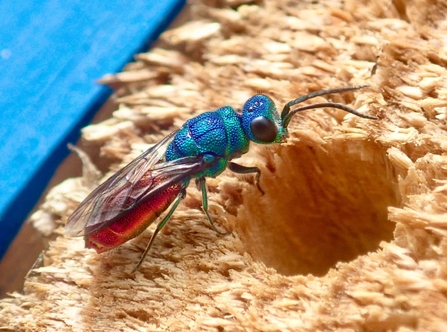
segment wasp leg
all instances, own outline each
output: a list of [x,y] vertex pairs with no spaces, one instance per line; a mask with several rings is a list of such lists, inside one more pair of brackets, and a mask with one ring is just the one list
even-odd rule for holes
[[202,194],[202,207],[214,231],[221,235],[226,235],[231,233],[227,231],[225,232],[219,231],[214,224],[214,223],[208,211],[208,203],[207,194],[206,183],[206,179],[202,177],[196,180],[197,186],[201,188]]
[[178,206],[181,201],[183,200],[186,195],[186,191],[187,190],[183,189],[178,196],[176,200],[169,211],[160,223],[158,224],[156,229],[152,235],[150,240],[144,252],[139,261],[135,267],[132,271],[132,273],[135,273],[141,265],[148,253],[155,239],[155,238],[160,231],[165,225],[172,215]]
[[259,179],[260,181],[261,172],[259,168],[257,167],[249,167],[241,165],[238,164],[233,162],[229,162],[228,168],[233,172],[241,174],[256,173],[256,175],[255,182],[258,189],[262,194],[263,195],[265,194],[264,190],[261,188]]

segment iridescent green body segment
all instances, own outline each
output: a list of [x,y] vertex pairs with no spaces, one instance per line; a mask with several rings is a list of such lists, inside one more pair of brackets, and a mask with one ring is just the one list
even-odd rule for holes
[[66,234],[73,236],[84,235],[87,247],[93,248],[99,253],[118,246],[141,233],[172,204],[168,212],[158,225],[146,249],[134,271],[141,265],[156,236],[169,219],[185,195],[187,186],[193,178],[202,192],[204,211],[213,229],[222,234],[215,226],[208,210],[206,178],[218,176],[227,168],[237,173],[255,173],[258,188],[262,194],[264,192],[259,184],[260,174],[259,168],[240,165],[230,161],[248,152],[250,142],[265,144],[279,143],[288,136],[287,128],[292,118],[297,112],[321,107],[337,108],[367,119],[378,119],[373,116],[363,114],[345,105],[329,102],[307,105],[290,109],[296,105],[314,97],[360,89],[366,86],[358,86],[344,88],[318,91],[298,98],[285,104],[280,115],[270,97],[259,94],[248,99],[244,105],[241,113],[236,112],[231,106],[225,106],[214,111],[204,113],[189,120],[177,131],[171,134],[141,155],[94,190],[81,204],[70,217],[66,226]]
[[249,141],[244,132],[241,125],[241,115],[236,113],[231,107],[227,106],[212,112],[207,112],[189,120],[184,124],[177,134],[175,138],[168,147],[166,151],[166,160],[170,161],[189,156],[198,156],[204,154],[211,154],[220,160],[213,168],[207,169],[194,177],[215,177],[225,170],[229,160],[239,156],[247,152],[249,147]]

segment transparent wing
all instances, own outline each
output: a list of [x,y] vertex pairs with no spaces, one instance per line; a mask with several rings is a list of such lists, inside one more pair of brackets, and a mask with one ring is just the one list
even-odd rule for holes
[[95,189],[78,207],[68,219],[65,229],[65,233],[70,236],[88,235],[113,223],[134,207],[172,185],[177,184],[193,176],[210,165],[203,164],[201,156],[183,158],[168,162],[161,162],[168,145],[174,138],[177,132],[173,132],[161,141],[142,154]]

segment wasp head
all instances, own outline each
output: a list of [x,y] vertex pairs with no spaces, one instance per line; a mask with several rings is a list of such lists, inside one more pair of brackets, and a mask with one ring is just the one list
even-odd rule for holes
[[257,94],[247,100],[243,108],[242,117],[242,124],[244,131],[250,140],[262,144],[268,144],[282,141],[281,140],[283,135],[283,129],[282,122],[273,100],[267,96],[262,94]]

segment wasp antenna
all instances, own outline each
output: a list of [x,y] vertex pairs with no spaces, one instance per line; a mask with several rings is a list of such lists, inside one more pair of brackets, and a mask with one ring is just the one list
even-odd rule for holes
[[359,86],[353,86],[340,88],[336,88],[316,91],[306,95],[300,97],[285,104],[281,114],[281,118],[284,119],[286,118],[290,111],[290,108],[295,105],[316,97],[330,94],[347,92],[364,88],[369,87],[369,85],[361,85]]
[[348,106],[342,104],[336,103],[326,102],[328,103],[320,103],[303,106],[295,109],[291,112],[287,114],[285,118],[283,120],[283,126],[287,128],[287,127],[291,120],[294,115],[298,112],[307,110],[312,109],[327,107],[336,108],[350,113],[363,118],[375,120],[378,120],[378,117],[361,113],[354,109]]

